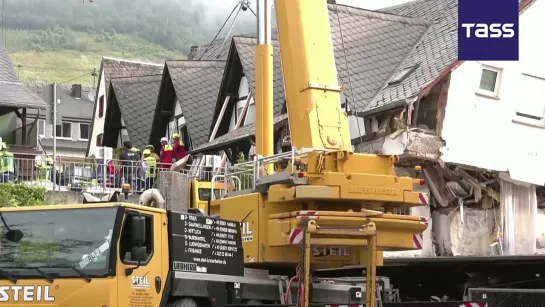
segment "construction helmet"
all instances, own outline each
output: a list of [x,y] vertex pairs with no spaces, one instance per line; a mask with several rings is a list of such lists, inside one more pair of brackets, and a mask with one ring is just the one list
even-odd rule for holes
[[149,149],[145,149],[143,152],[144,157],[145,156],[147,156],[151,155],[151,151]]
[[179,134],[178,133],[174,133],[172,136],[172,138],[179,138]]
[[166,137],[162,137],[160,141],[161,142],[168,142],[168,139]]
[[0,145],[2,145],[0,149],[3,150],[7,150],[8,148],[8,147],[6,142],[2,142],[2,144]]
[[53,164],[53,160],[51,158],[47,158],[46,161],[47,164]]
[[149,144],[151,145],[146,146],[146,149],[150,149],[148,150],[153,151],[155,150],[153,145]]

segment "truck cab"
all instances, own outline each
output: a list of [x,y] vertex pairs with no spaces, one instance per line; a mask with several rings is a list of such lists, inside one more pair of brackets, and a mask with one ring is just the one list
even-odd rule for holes
[[[219,208],[213,208],[209,206],[209,201],[215,199],[221,198],[221,195],[225,189],[225,184],[222,182],[201,181],[197,180],[191,180],[188,186],[189,190],[188,194],[189,198],[188,203],[190,208],[195,208],[205,212],[210,215],[219,215]],[[211,197],[213,192],[215,197],[211,198]]]
[[[90,204],[47,206],[20,208],[0,208],[0,301],[5,306],[41,306],[45,305],[66,306],[162,306],[167,302],[172,303],[182,299],[204,300],[211,291],[207,288],[208,276],[195,268],[206,267],[198,262],[217,260],[210,248],[197,257],[188,250],[191,239],[184,239],[189,228],[194,227],[192,235],[206,245],[217,233],[202,231],[202,236],[198,235],[200,224],[221,225],[227,223],[233,224],[235,250],[241,249],[240,230],[237,235],[238,223],[150,207],[123,203],[92,203]],[[239,276],[243,275],[243,257],[241,251],[232,255],[236,265],[209,267],[208,274],[218,270],[237,268]],[[201,291],[190,290],[202,282]],[[184,216],[192,225],[184,224]],[[225,285],[220,285],[220,289],[225,289]]]

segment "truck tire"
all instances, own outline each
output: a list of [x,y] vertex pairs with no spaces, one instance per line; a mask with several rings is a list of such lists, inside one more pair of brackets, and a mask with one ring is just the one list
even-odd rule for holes
[[191,298],[179,298],[168,302],[167,305],[167,307],[198,307],[198,306],[195,300]]

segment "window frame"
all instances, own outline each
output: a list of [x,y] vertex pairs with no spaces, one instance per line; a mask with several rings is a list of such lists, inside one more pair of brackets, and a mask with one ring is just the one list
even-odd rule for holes
[[[37,132],[38,136],[42,138],[45,138],[46,128],[46,120],[44,119],[38,119],[38,123]],[[43,124],[43,132],[44,133],[40,134],[40,125]]]
[[[541,117],[539,118],[530,114],[523,113],[516,110],[512,120],[516,123],[528,125],[541,128],[545,128],[545,101],[543,102],[544,106],[543,108]],[[531,74],[526,73],[522,73],[522,75],[527,77],[539,79],[545,82],[545,78],[541,77]]]
[[104,116],[105,110],[104,99],[105,101],[104,95],[102,95],[99,97],[98,104],[98,115],[99,119],[102,119]]
[[[501,81],[503,72],[502,68],[495,67],[483,64],[481,64],[480,75],[478,83],[477,88],[476,94],[488,97],[494,98],[498,98],[501,85]],[[485,70],[492,71],[497,73],[497,75],[494,87],[494,91],[490,91],[483,89],[480,88],[480,84],[483,76],[483,70]]]
[[56,127],[60,125],[55,125],[54,132],[57,139],[59,139],[72,140],[73,136],[73,125],[74,123],[66,121],[62,121],[60,126],[61,126],[62,135],[64,131],[63,125],[66,124],[70,124],[70,136],[60,136],[56,135]]
[[[144,266],[148,265],[153,258],[155,249],[154,234],[154,216],[150,214],[141,213],[136,211],[125,211],[123,222],[120,228],[119,237],[119,247],[117,251],[118,255],[118,259],[124,264]],[[149,218],[151,222],[150,232],[151,240],[151,251],[146,261],[141,261],[141,262],[129,260],[129,261],[125,260],[121,258],[122,254],[121,248],[122,244],[123,236],[126,224],[128,219],[133,216],[142,216],[145,218]],[[148,231],[148,229],[145,230]]]
[[[81,141],[89,141],[91,137],[91,125],[88,123],[78,123],[78,140]],[[83,125],[87,125],[88,127],[88,129],[87,138],[82,138],[81,135],[81,126]]]

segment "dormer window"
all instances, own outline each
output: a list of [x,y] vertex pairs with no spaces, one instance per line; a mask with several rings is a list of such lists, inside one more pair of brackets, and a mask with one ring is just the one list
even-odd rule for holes
[[418,66],[419,65],[413,65],[415,66],[407,67],[405,68],[396,73],[390,80],[388,83],[388,85],[395,85],[400,83],[404,81]]

